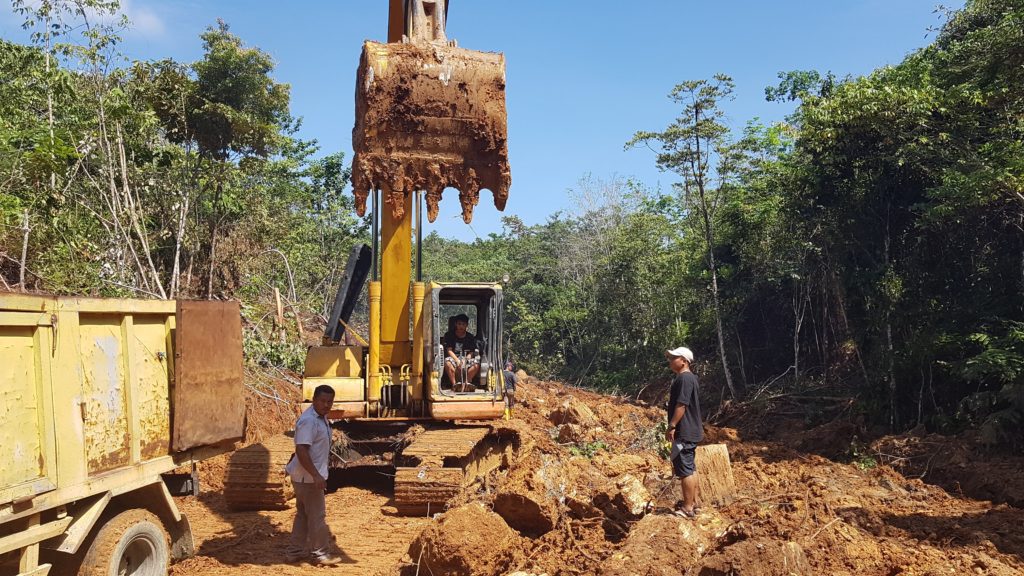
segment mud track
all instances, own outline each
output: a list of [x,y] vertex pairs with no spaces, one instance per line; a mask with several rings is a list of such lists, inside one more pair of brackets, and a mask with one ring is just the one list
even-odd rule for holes
[[[313,568],[307,564],[291,565],[283,562],[295,510],[260,512],[228,512],[219,494],[186,501],[181,507],[191,520],[197,547],[197,556],[172,567],[173,575],[234,575],[272,573],[283,575],[306,574]],[[328,522],[345,563],[329,572],[338,575],[394,575],[411,542],[430,521],[426,518],[398,517],[389,505],[390,497],[369,488],[345,487],[327,495]]]
[[[709,440],[729,445],[738,491],[734,502],[716,509],[708,507],[693,520],[668,514],[676,495],[664,461],[656,453],[661,410],[560,385],[527,379],[518,390],[522,404],[511,423],[525,440],[520,454],[507,470],[493,472],[484,484],[450,501],[448,511],[430,518],[395,516],[389,478],[369,474],[357,485],[341,487],[327,496],[329,523],[347,563],[329,572],[336,574],[526,574],[571,575],[683,574],[704,575],[908,575],[975,574],[1006,576],[1024,574],[1024,510],[1008,504],[995,504],[903,475],[888,465],[869,466],[792,449],[799,441],[744,440],[737,429],[707,427]],[[192,523],[199,555],[171,568],[174,575],[305,574],[317,568],[283,564],[293,511],[229,513],[217,492],[180,503]],[[223,466],[214,461],[204,463],[201,474],[213,487]],[[1019,490],[1020,480],[1014,475],[1001,479],[1007,491]],[[984,466],[982,455],[965,453],[966,465]],[[807,431],[808,438],[821,439],[823,429]],[[836,444],[851,441],[836,431]],[[929,447],[944,441],[928,437]]]

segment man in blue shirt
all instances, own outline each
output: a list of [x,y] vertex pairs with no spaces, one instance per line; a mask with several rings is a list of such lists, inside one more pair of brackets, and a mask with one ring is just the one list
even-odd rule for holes
[[679,347],[665,352],[670,369],[675,373],[671,386],[669,402],[667,406],[668,424],[666,439],[672,444],[671,459],[674,477],[680,478],[683,499],[676,513],[688,517],[694,517],[699,509],[697,504],[698,492],[695,459],[695,450],[697,445],[703,438],[703,427],[699,399],[699,385],[697,377],[690,371],[690,366],[693,361],[693,353],[689,348]]

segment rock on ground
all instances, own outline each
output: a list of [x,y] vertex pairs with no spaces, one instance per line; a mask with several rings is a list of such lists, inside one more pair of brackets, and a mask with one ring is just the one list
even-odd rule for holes
[[651,576],[671,575],[675,576],[685,572],[690,567],[697,566],[702,555],[712,548],[715,542],[725,531],[727,522],[715,514],[705,512],[696,519],[681,518],[673,515],[648,515],[633,525],[627,537],[616,552],[606,559],[599,574],[603,576],[629,576],[640,574]]
[[640,519],[647,513],[651,498],[650,494],[638,478],[629,474],[625,474],[615,480],[613,484],[598,492],[593,499],[595,506],[602,510],[607,518],[619,523],[627,523]]
[[499,515],[489,510],[479,503],[472,503],[445,512],[435,523],[427,527],[413,542],[409,550],[409,556],[421,573],[457,576],[468,576],[480,574],[501,574],[507,569],[512,555],[520,546],[520,538]]
[[593,428],[599,426],[600,422],[591,409],[584,403],[571,396],[570,396],[547,416],[553,425],[574,424],[586,428]]

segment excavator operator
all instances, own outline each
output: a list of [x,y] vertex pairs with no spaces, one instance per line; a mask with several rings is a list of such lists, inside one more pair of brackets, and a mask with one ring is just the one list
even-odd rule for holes
[[479,372],[480,366],[480,360],[476,352],[478,347],[475,336],[468,331],[469,317],[464,314],[459,314],[450,319],[450,326],[454,325],[454,330],[450,329],[443,337],[443,345],[445,349],[445,370],[455,392],[466,391],[471,391],[475,388],[472,383]]

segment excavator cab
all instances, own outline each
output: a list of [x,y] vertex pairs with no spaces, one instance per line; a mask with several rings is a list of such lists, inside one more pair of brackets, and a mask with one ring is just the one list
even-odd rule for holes
[[[500,285],[483,283],[435,283],[430,285],[430,328],[426,341],[437,343],[432,353],[428,353],[429,374],[438,373],[437,385],[431,391],[433,396],[464,395],[493,395],[496,385],[493,381],[501,356],[502,293]],[[445,348],[445,334],[455,334],[455,319],[457,314],[464,314],[469,320],[469,332],[475,336],[475,348],[463,352],[468,356],[472,355],[473,363],[479,367],[470,379],[462,371],[446,370],[445,364],[448,354]],[[456,379],[450,378],[453,372]]]

